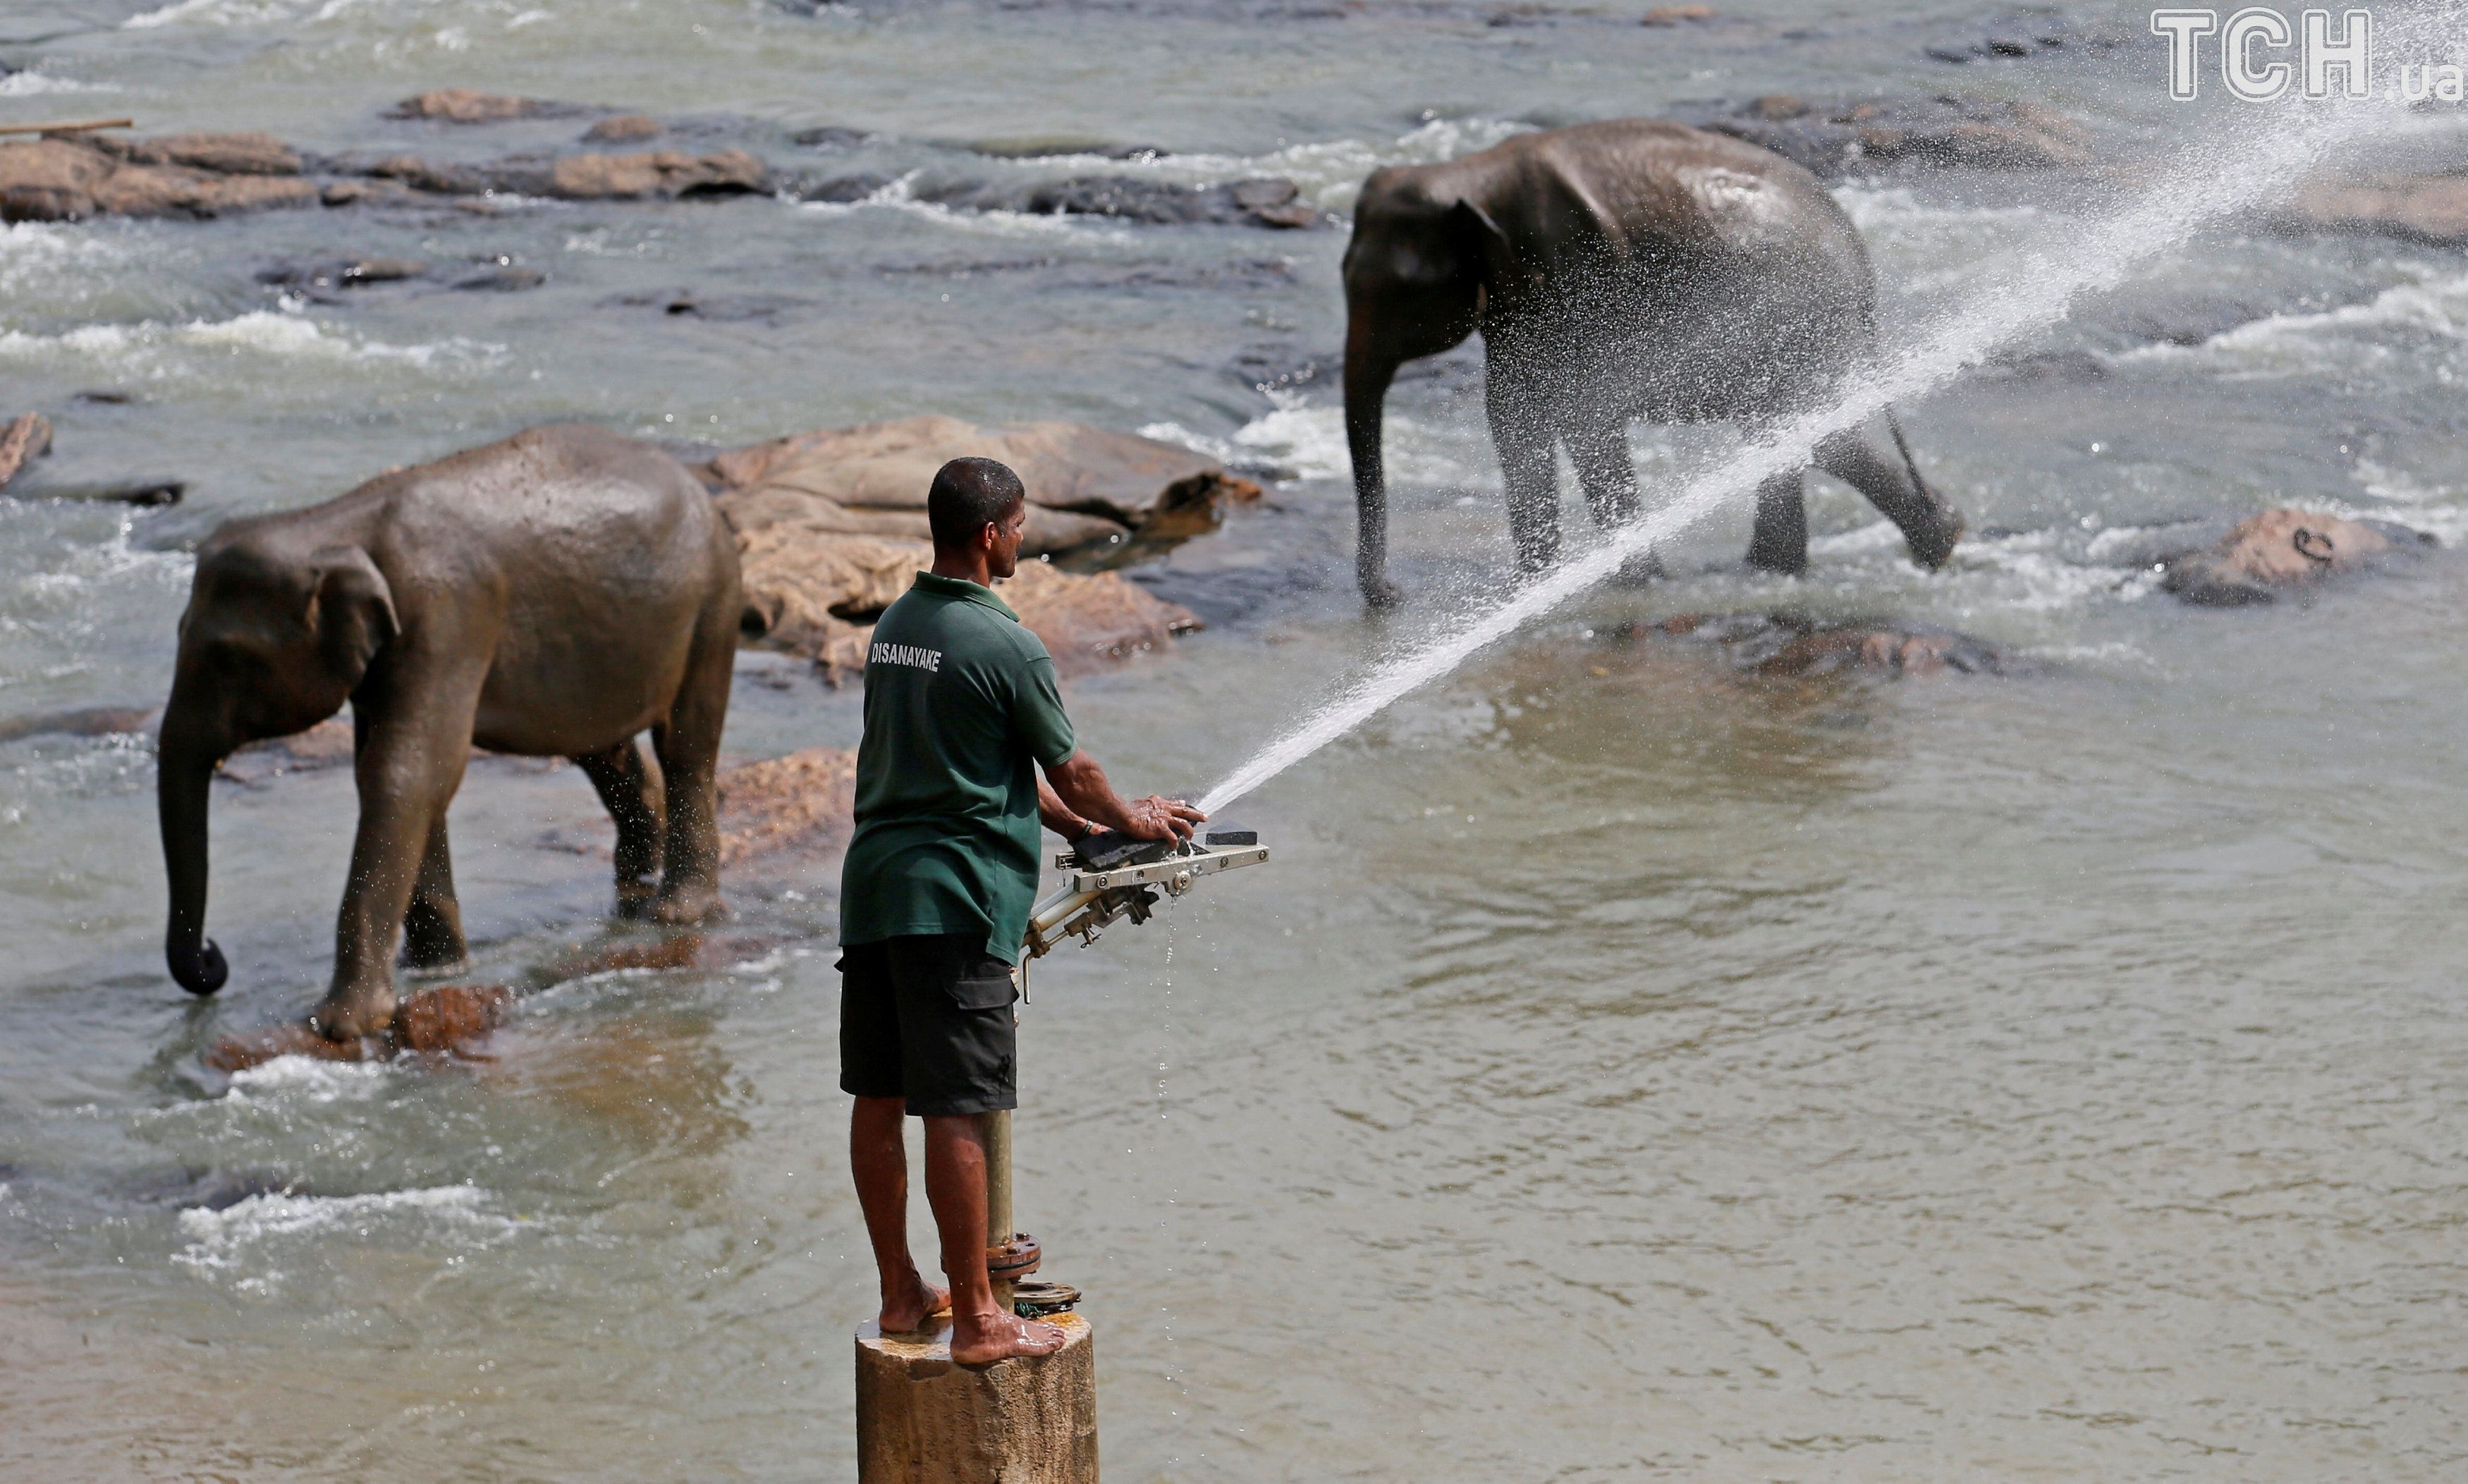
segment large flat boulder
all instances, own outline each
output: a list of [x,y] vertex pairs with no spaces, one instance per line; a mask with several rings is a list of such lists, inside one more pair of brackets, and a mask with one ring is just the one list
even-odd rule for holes
[[2411,176],[2361,181],[2317,176],[2302,185],[2279,218],[2283,226],[2333,232],[2382,235],[2430,245],[2449,247],[2468,244],[2468,173]]
[[319,201],[317,187],[300,176],[301,159],[267,134],[183,134],[137,141],[48,137],[30,143],[0,146],[0,220],[77,220],[99,215],[216,217],[272,208],[306,206]]
[[1964,92],[1885,98],[1813,100],[1783,94],[1766,95],[1741,103],[1690,110],[1682,122],[1742,139],[1785,156],[1823,178],[1834,179],[1880,165],[2001,170],[2035,170],[2088,165],[2094,157],[2083,126],[2074,119],[2026,102]]
[[924,416],[798,434],[718,455],[700,469],[743,529],[795,514],[850,534],[929,540],[925,503],[934,471],[952,457],[978,456],[1000,460],[1020,474],[1032,510],[1022,554],[1040,557],[1120,544],[1133,536],[1152,541],[1178,540],[1216,529],[1227,505],[1259,498],[1259,486],[1228,473],[1219,462],[1177,445],[1069,422],[1041,422],[1008,427],[988,427],[946,416]]
[[724,770],[717,780],[721,865],[728,866],[785,853],[814,856],[834,853],[845,845],[853,829],[856,750],[817,747]]
[[2278,594],[2373,564],[2382,558],[2436,544],[2433,537],[2388,522],[2353,520],[2322,513],[2280,507],[2239,523],[2210,549],[2163,560],[2162,586],[2189,604],[2212,606],[2235,606],[2274,602]]

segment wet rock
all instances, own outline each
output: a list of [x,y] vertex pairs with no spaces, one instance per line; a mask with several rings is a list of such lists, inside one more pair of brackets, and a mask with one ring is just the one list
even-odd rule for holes
[[874,136],[866,131],[847,127],[827,126],[808,128],[793,132],[788,136],[790,143],[805,148],[855,148]]
[[122,167],[95,186],[91,194],[98,212],[131,217],[184,217],[207,218],[271,209],[303,207],[319,203],[322,194],[313,183],[296,176],[217,173],[187,168],[132,165]]
[[250,743],[225,759],[217,770],[217,776],[243,785],[256,786],[287,774],[349,765],[354,755],[354,729],[350,718],[337,716],[292,736]]
[[2319,513],[2282,507],[2242,521],[2209,550],[2163,559],[2162,587],[2191,605],[2235,606],[2274,602],[2278,593],[2373,564],[2383,558],[2436,545],[2434,537],[2388,522],[2352,520]]
[[226,1036],[217,1040],[202,1057],[206,1066],[225,1074],[245,1070],[289,1054],[344,1062],[386,1060],[403,1053],[471,1057],[478,1043],[511,1016],[513,993],[503,986],[444,986],[404,995],[386,1033],[348,1041],[330,1040],[303,1023],[289,1023],[259,1032]]
[[427,263],[410,260],[348,257],[303,263],[281,263],[257,273],[257,282],[270,285],[303,289],[354,288],[417,279],[427,273]]
[[1023,625],[1041,638],[1063,675],[1081,674],[1166,647],[1174,637],[1202,628],[1201,619],[1185,607],[1157,598],[1118,572],[1072,575],[1044,562],[1022,562],[1015,578],[1000,585],[999,594],[1018,614]]
[[178,480],[142,480],[128,483],[96,483],[44,484],[38,491],[23,492],[49,500],[116,503],[144,508],[161,508],[178,504],[185,494],[186,483]]
[[2087,381],[2106,379],[2110,373],[2110,364],[2092,352],[2075,349],[2000,353],[1988,358],[1983,367],[2003,379],[2018,382],[2063,381]]
[[557,159],[541,194],[569,200],[672,198],[755,193],[767,189],[768,171],[758,158],[739,148],[699,156],[669,151],[616,155],[585,154]]
[[723,770],[717,781],[722,866],[732,866],[756,857],[789,853],[810,856],[828,856],[845,846],[853,827],[856,754],[853,749],[819,747]]
[[44,138],[34,142],[0,145],[0,221],[76,221],[96,214],[92,190],[118,169],[118,162],[99,148],[59,139]]
[[636,114],[620,116],[600,121],[585,131],[582,138],[586,144],[636,142],[657,137],[664,132],[664,126],[658,121],[648,116]]
[[216,173],[277,175],[295,175],[302,172],[303,157],[272,135],[260,131],[176,134],[104,146],[138,165],[180,167]]
[[2025,58],[2072,50],[2108,50],[2126,43],[2132,35],[2110,28],[2089,28],[2049,11],[2024,10],[1994,23],[1980,35],[1929,45],[1922,54],[1932,59],[1957,65],[1985,60]]
[[2305,183],[2276,220],[2285,228],[2381,235],[2429,245],[2450,247],[2468,244],[2468,174],[2446,173],[2352,183],[2319,177]]
[[136,394],[118,388],[88,388],[73,393],[72,400],[80,402],[103,405],[128,405],[140,400]]
[[387,118],[420,120],[469,125],[504,122],[520,119],[573,116],[589,111],[580,105],[543,100],[489,94],[469,89],[455,88],[425,92],[401,101],[387,111]]
[[49,454],[52,445],[53,429],[48,420],[38,413],[29,412],[18,416],[0,430],[0,489],[5,489],[30,459]]
[[1960,94],[1881,100],[1812,102],[1786,95],[1769,95],[1726,109],[1698,110],[1683,121],[1771,149],[1824,178],[1836,178],[1870,165],[1904,163],[1921,167],[1963,167],[1980,169],[2040,169],[2084,165],[2092,158],[2078,122],[2029,103]]
[[1889,623],[1818,621],[1794,614],[1755,615],[1682,614],[1649,625],[1631,625],[1628,635],[1652,634],[1718,645],[1734,667],[1766,677],[1809,677],[1860,673],[1886,679],[1948,674],[2002,675],[2012,668],[2010,661],[1990,644],[1949,630]]
[[1647,11],[1640,19],[1643,26],[1667,28],[1709,21],[1715,18],[1716,13],[1710,6],[1700,4],[1661,5]]
[[1031,215],[1093,216],[1154,225],[1224,224],[1291,229],[1318,225],[1326,218],[1299,198],[1299,189],[1288,178],[1255,178],[1209,188],[1127,176],[1089,176],[1018,185],[949,187],[927,192],[926,198],[959,210],[1012,211]]
[[541,287],[546,283],[546,275],[537,269],[509,264],[491,264],[478,271],[456,280],[451,285],[455,290],[507,292],[522,291]]
[[878,173],[865,172],[814,180],[801,180],[792,184],[791,191],[801,200],[828,204],[850,204],[866,199],[892,183],[893,177]]
[[0,720],[0,743],[39,736],[56,735],[86,738],[107,736],[151,736],[159,723],[160,708],[153,707],[103,706],[30,715]]
[[1039,557],[1124,545],[1132,536],[1147,541],[1179,540],[1216,529],[1227,505],[1258,499],[1259,486],[1229,474],[1219,462],[1177,445],[1071,422],[1048,422],[996,429],[931,415],[800,434],[720,455],[699,468],[743,533],[789,520],[818,533],[928,540],[924,503],[934,472],[948,459],[971,454],[996,459],[1016,469],[1026,487],[1031,509],[1022,555]]

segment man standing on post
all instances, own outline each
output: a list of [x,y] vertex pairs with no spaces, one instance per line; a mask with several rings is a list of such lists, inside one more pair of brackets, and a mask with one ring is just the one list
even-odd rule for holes
[[[880,1272],[883,1333],[916,1332],[949,1304],[952,1358],[968,1364],[1050,1353],[1063,1344],[1063,1332],[998,1310],[987,1270],[988,1183],[978,1114],[1015,1108],[1015,970],[1039,879],[1039,821],[1074,839],[1104,826],[1145,839],[1186,839],[1200,813],[1165,798],[1120,799],[1094,760],[1077,749],[1047,651],[990,587],[1014,574],[1026,515],[1024,488],[1011,468],[990,460],[964,457],[940,468],[927,494],[935,560],[875,625],[865,672],[864,730],[857,768],[856,824],[841,888],[841,1087],[853,1095],[852,1168]],[[907,1246],[904,1114],[925,1120],[926,1192],[939,1234],[948,1294],[924,1283]]]

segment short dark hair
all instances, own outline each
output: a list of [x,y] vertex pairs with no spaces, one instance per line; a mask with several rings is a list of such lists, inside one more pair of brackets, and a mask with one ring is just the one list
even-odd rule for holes
[[1015,505],[1025,500],[1025,490],[1017,475],[1005,465],[988,458],[967,457],[948,461],[936,473],[928,493],[927,510],[933,542],[938,549],[960,549],[971,545],[984,526],[999,521]]

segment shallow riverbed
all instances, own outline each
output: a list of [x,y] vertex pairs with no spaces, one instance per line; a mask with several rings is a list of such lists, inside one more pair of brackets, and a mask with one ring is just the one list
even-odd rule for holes
[[[1277,858],[1036,970],[1017,1136],[1021,1215],[1098,1326],[1106,1468],[1118,1479],[2449,1478],[2462,1468],[2463,971],[2467,567],[2450,551],[2263,610],[2190,610],[2156,589],[2153,543],[2290,502],[2468,537],[2457,384],[2468,372],[2468,257],[2375,238],[2274,237],[2234,222],[1905,417],[1922,464],[1972,521],[1950,571],[1927,578],[1848,491],[1811,479],[1814,565],[1799,582],[1746,575],[1747,512],[1709,522],[1672,550],[1670,582],[1587,597],[1243,802]],[[1066,695],[1085,742],[1131,787],[1203,787],[1382,654],[1506,583],[1511,563],[1474,354],[1452,355],[1391,402],[1403,615],[1361,615],[1334,369],[1343,234],[958,212],[919,199],[936,181],[1129,172],[1198,184],[1282,174],[1340,218],[1373,164],[1451,156],[1526,127],[1747,97],[1983,90],[2080,115],[2103,149],[2145,147],[2169,125],[2143,10],[2064,6],[2078,34],[2140,39],[1954,66],[1926,55],[2010,30],[2004,6],[1729,3],[1717,22],[1645,28],[1634,6],[848,5],[804,14],[755,0],[106,0],[0,15],[0,122],[134,113],[146,130],[263,127],[312,150],[411,148],[466,159],[572,143],[578,119],[464,130],[380,118],[399,96],[456,84],[651,112],[697,148],[749,147],[780,170],[889,179],[861,200],[567,204],[0,227],[0,411],[52,415],[58,452],[0,499],[0,716],[161,698],[194,540],[225,515],[318,500],[376,472],[559,418],[715,445],[908,412],[1082,420],[1194,442],[1271,483],[1266,504],[1137,574],[1211,628]],[[606,862],[541,844],[595,809],[579,772],[495,763],[474,767],[452,819],[477,976],[527,989],[481,1062],[205,1070],[212,1039],[298,1014],[322,988],[354,801],[339,771],[217,790],[212,928],[235,965],[222,995],[194,1003],[165,977],[149,743],[47,736],[0,745],[0,1471],[29,1477],[848,1478],[850,1336],[872,1289],[835,1090],[833,862],[735,895],[736,933],[780,941],[735,970],[608,972],[534,990],[554,961],[607,937]],[[2088,209],[2068,177],[1992,172],[1855,176],[1838,189],[1876,253],[1891,319],[1980,291],[2007,250]],[[1713,645],[1621,636],[1632,620],[1780,611],[1959,628],[2007,652],[2009,675],[1793,679],[1740,674]],[[730,724],[736,756],[855,742],[857,697],[748,652]],[[273,268],[351,255],[436,264],[422,281],[313,294],[259,281]],[[41,497],[46,487],[186,478],[169,511]],[[1646,483],[1720,434],[1637,430]],[[446,287],[461,263],[544,274],[521,293]],[[2435,119],[2407,148],[2449,159],[2457,135]]]

